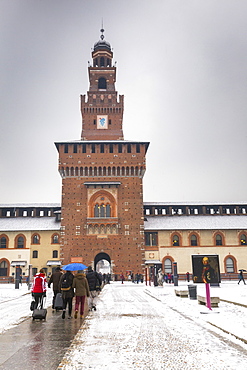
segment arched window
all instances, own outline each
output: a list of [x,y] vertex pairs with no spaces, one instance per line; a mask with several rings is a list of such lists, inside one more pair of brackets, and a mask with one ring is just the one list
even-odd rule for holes
[[0,248],[7,248],[7,238],[4,236],[3,235],[0,239]]
[[58,244],[59,242],[59,235],[58,234],[54,234],[52,237],[52,244]]
[[173,238],[172,242],[173,246],[179,246],[180,244],[179,240],[179,236],[178,235],[174,235]]
[[230,257],[229,256],[226,260],[226,272],[229,273],[233,273],[234,271],[234,262],[232,258]]
[[197,246],[198,242],[197,244],[197,236],[193,234],[192,236],[191,234],[191,241],[190,239],[191,245],[192,246]]
[[223,242],[222,244],[222,236],[220,234],[216,234],[215,241],[217,246],[222,246]]
[[23,236],[19,236],[17,239],[17,248],[24,248],[25,247],[24,242],[24,237]]
[[99,217],[99,208],[100,210],[99,204],[96,204],[94,208],[94,217]]
[[172,273],[172,261],[168,258],[167,258],[164,263],[164,271],[167,275],[167,273]]
[[107,204],[106,207],[106,217],[111,217],[111,208],[109,204]]
[[0,264],[0,276],[7,276],[8,265],[6,261],[2,261]]
[[58,258],[58,251],[57,250],[53,250],[52,257],[53,258]]
[[246,245],[247,241],[246,239],[246,235],[244,234],[243,233],[240,237],[240,245]]
[[100,77],[98,81],[98,89],[105,89],[107,88],[106,79],[104,77]]
[[32,258],[38,258],[38,251],[36,250],[34,250],[32,254]]
[[32,236],[32,244],[40,244],[40,236],[37,234],[36,234]]

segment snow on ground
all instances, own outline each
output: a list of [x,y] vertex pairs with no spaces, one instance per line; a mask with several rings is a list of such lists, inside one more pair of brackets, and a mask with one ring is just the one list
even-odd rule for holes
[[[106,286],[100,296],[97,311],[89,314],[66,355],[60,365],[59,369],[66,370],[102,369],[127,370],[144,369],[156,370],[167,369],[186,370],[208,368],[220,370],[245,370],[247,361],[247,325],[246,318],[247,308],[220,301],[219,308],[214,308],[212,312],[203,306],[198,305],[197,301],[175,296],[173,285],[166,284],[162,287],[157,287],[124,283],[113,283]],[[211,288],[211,296],[218,296],[224,299],[247,304],[247,286],[240,286],[235,282],[230,283],[222,283],[220,288]],[[203,291],[206,286],[198,284],[198,292]]]
[[[15,289],[15,284],[0,284],[0,333],[13,327],[25,319],[30,317],[33,314],[30,310],[30,304],[32,299],[30,291],[26,284],[19,285],[19,289]],[[52,290],[48,288],[46,305],[49,306],[51,305],[52,295]]]
[[[67,370],[103,369],[116,370],[148,369],[157,370],[184,370],[208,368],[220,370],[245,370],[247,361],[247,307],[221,301],[218,308],[213,308],[212,312],[205,307],[198,304],[196,300],[192,300],[175,296],[173,284],[164,284],[164,288],[126,282],[122,285],[117,282],[105,286],[100,295],[96,312],[90,312],[58,369]],[[25,283],[16,290],[14,284],[0,284],[0,334],[31,316],[30,305],[31,295]],[[238,285],[236,281],[221,283],[221,287],[211,287],[211,296],[218,296],[222,299],[242,304],[247,306],[247,285]],[[205,288],[204,284],[197,284],[197,293],[205,295]],[[51,306],[52,290],[48,289],[46,306]],[[179,288],[187,287],[185,282],[179,282]]]

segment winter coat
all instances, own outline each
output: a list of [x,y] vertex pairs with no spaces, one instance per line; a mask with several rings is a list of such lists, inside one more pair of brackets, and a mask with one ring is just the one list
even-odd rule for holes
[[31,290],[32,293],[42,293],[46,292],[47,288],[47,282],[46,277],[44,273],[37,273],[34,277]]
[[87,282],[88,280],[89,290],[92,291],[96,290],[96,287],[100,287],[102,283],[102,279],[100,275],[96,272],[94,271],[90,271],[86,274]]
[[[59,284],[59,290],[60,290],[62,294],[62,298],[64,299],[69,298],[73,298],[74,296],[74,289],[72,287],[74,276],[70,271],[66,271],[66,273],[61,276]],[[61,290],[61,284],[64,279],[68,279],[69,281],[70,289],[65,291]]]
[[56,271],[51,275],[48,285],[49,289],[52,283],[53,285],[53,291],[59,291],[60,289],[59,290],[59,285],[60,279],[63,274],[61,271]]
[[89,297],[89,295],[90,295],[88,282],[86,278],[85,274],[81,273],[77,273],[74,277],[72,287],[75,288],[75,295],[78,296],[85,296]]

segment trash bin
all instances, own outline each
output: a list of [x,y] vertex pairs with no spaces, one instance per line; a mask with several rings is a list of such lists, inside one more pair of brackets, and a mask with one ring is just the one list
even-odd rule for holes
[[195,285],[188,285],[188,287],[189,295],[190,299],[196,300],[197,298],[197,286]]

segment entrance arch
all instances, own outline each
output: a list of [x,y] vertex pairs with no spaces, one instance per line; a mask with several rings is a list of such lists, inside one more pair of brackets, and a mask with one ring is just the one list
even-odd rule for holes
[[94,270],[98,272],[107,273],[111,273],[111,259],[109,255],[107,253],[101,252],[96,255],[94,259]]

